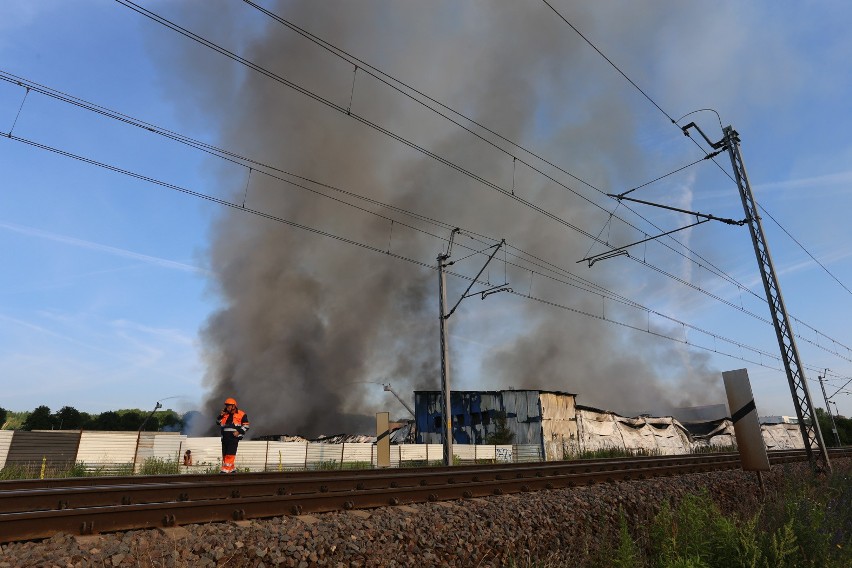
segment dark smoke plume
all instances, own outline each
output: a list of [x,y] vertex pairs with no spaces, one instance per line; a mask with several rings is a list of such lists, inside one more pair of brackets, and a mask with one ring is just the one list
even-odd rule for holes
[[[319,434],[370,431],[374,411],[399,408],[374,382],[389,380],[410,401],[412,389],[439,389],[437,275],[432,270],[237,211],[225,211],[213,224],[209,258],[222,308],[211,316],[203,332],[207,361],[208,408],[212,413],[226,396],[235,396],[252,418],[256,433]],[[649,172],[637,134],[636,101],[621,79],[603,66],[599,57],[541,6],[522,3],[394,2],[302,2],[276,2],[270,9],[418,87],[508,137],[535,148],[607,192],[625,176],[638,179]],[[380,133],[256,73],[193,45],[182,55],[183,91],[194,94],[194,116],[216,117],[223,145],[287,170],[498,239],[574,270],[592,241]],[[578,393],[580,402],[626,412],[655,406],[718,402],[718,380],[704,358],[665,340],[512,295],[500,294],[483,301],[468,299],[450,321],[454,386],[465,389],[540,388]],[[252,41],[238,50],[241,55],[422,146],[594,233],[608,220],[605,213],[398,94],[246,6],[224,8],[204,21],[197,6],[181,15],[196,30],[227,43],[239,22],[253,30]],[[247,173],[217,165],[214,173],[229,197],[238,203],[432,265],[446,244],[253,172],[246,189]],[[583,274],[636,299],[661,300],[664,286],[629,261],[614,260]],[[512,289],[597,314],[602,310],[600,297],[561,287],[506,267]],[[452,267],[460,273],[474,275],[485,259],[480,254]],[[453,257],[459,259],[481,244],[461,235]],[[636,238],[636,233],[613,224],[610,237],[614,243]],[[416,222],[389,210],[380,213],[422,226],[446,239],[450,231]],[[571,15],[593,28],[596,17],[575,6]],[[450,278],[451,305],[468,282]],[[487,277],[500,281],[505,268],[496,261]],[[607,200],[581,185],[577,188],[600,204]],[[577,187],[577,183],[549,168],[548,173]],[[626,311],[621,319],[640,318]]]

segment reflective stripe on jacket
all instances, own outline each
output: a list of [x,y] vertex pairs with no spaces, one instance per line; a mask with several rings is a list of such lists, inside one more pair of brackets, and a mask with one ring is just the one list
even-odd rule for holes
[[220,427],[223,437],[226,433],[237,432],[241,439],[249,428],[249,421],[246,413],[241,410],[236,410],[230,414],[222,412],[219,416],[216,422]]

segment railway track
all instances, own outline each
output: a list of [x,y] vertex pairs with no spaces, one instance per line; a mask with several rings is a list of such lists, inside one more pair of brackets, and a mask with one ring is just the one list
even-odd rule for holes
[[[188,524],[392,506],[431,501],[464,499],[635,479],[642,479],[741,468],[738,453],[530,463],[385,470],[348,470],[305,472],[272,472],[229,475],[177,475],[0,481],[0,542],[46,538],[56,533],[87,534],[146,528],[169,527]],[[770,452],[770,461],[773,465],[806,460],[805,451]],[[831,457],[852,457],[852,448],[832,450]]]

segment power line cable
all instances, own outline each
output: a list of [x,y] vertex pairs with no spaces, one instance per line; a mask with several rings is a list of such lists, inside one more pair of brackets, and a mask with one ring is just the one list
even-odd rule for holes
[[167,19],[128,0],[115,0],[119,3],[189,38],[292,89],[332,109],[347,115],[361,123],[405,145],[490,188],[567,227],[572,229],[589,238],[595,238],[590,233],[538,205],[507,190],[475,173],[385,128],[380,125],[341,106],[222,47],[174,23]]
[[[315,100],[356,119],[360,122],[414,149],[419,151],[489,187],[566,226],[593,240],[596,238],[588,232],[566,221],[525,199],[519,197],[512,191],[508,191],[452,162],[354,113],[348,108],[344,111],[342,107],[285,79],[170,21],[128,0],[115,0],[120,3],[147,17],[236,61],[243,64],[308,96]],[[601,206],[538,169],[532,168],[544,176],[593,205],[605,211]],[[692,262],[696,261],[665,243],[661,244]],[[722,271],[693,251],[690,251],[707,263],[705,267],[713,267],[717,274]],[[661,229],[628,207],[635,214],[659,230]],[[637,230],[641,230],[624,219],[616,217],[621,221]],[[603,191],[587,183],[583,182],[604,195]],[[676,243],[688,249],[685,245],[676,239],[671,239]],[[561,170],[576,179],[580,179],[557,166]]]
[[844,284],[818,260],[783,226],[763,207],[758,203],[758,207],[792,240],[818,265],[841,286],[852,296],[852,291]]
[[608,57],[593,43],[546,0],[542,0],[551,10],[602,57],[625,79],[632,85],[654,106],[665,116],[669,119],[670,122],[675,123],[675,120],[641,88],[628,76]]
[[[331,53],[353,65],[356,70],[360,69],[375,79],[430,110],[509,156],[513,159],[513,194],[514,192],[514,168],[519,158],[476,132],[410,94],[406,89],[491,134],[603,195],[607,193],[569,171],[466,115],[457,111],[407,83],[377,68],[363,60],[300,27],[294,23],[249,0],[242,0],[247,4]],[[708,260],[671,235],[664,235],[669,239],[686,250],[704,263],[703,267],[741,289],[746,288]],[[521,163],[567,190],[577,195],[605,212],[605,209],[521,158]],[[659,232],[664,230],[629,206],[624,207]],[[698,264],[694,259],[661,241],[662,245],[693,263]],[[649,236],[624,218],[615,216],[620,222]],[[660,177],[660,179],[700,162],[698,159],[695,163]]]
[[[173,131],[64,93],[0,70],[0,79],[53,98],[171,139],[238,165],[249,167],[249,171],[256,171],[277,180],[376,216],[392,223],[396,222],[405,227],[447,241],[443,237],[326,194],[304,185],[257,168],[263,167],[367,202],[428,222],[449,230],[453,225],[333,186],[304,177],[215,146],[204,143]],[[515,247],[510,247],[521,253],[512,257],[546,270],[553,269],[574,282],[567,282],[522,265],[509,262],[512,266],[531,271],[532,275],[544,276],[563,284],[577,287],[585,291],[620,300],[644,308],[641,304],[617,294],[590,281]],[[634,259],[665,276],[691,288],[765,323],[772,324],[768,320],[652,264]],[[807,338],[797,335],[802,340],[833,355],[852,361],[836,352],[818,344]],[[477,235],[482,244],[493,242],[498,239],[468,231],[468,235]],[[805,323],[809,328],[838,345],[845,346]],[[523,257],[535,258],[535,263]],[[847,346],[847,351],[852,352]]]
[[[444,118],[513,158],[513,187],[512,191],[514,195],[514,170],[518,158],[478,133],[429,105],[397,86],[401,85],[410,91],[495,136],[598,192],[607,195],[599,188],[532,151],[505,137],[494,130],[457,111],[401,80],[377,68],[361,59],[249,0],[242,1],[331,53],[353,65],[356,71],[360,69],[377,80]],[[704,268],[731,284],[766,303],[766,299],[739,282],[708,260],[671,235],[665,235],[704,263],[703,264],[664,243],[661,243],[675,253],[694,263],[700,268]],[[731,177],[713,158],[717,152],[710,152],[705,157],[621,194],[623,195],[662,179],[707,159],[711,159],[727,176]],[[601,207],[521,158],[521,163],[540,174],[596,206]],[[628,205],[627,209],[656,229],[663,230]],[[699,109],[681,117],[678,121],[697,112],[707,111],[715,113],[721,127],[721,118],[715,109]],[[633,229],[640,229],[621,217],[614,217]],[[599,242],[604,226],[593,241],[590,250],[595,242]],[[615,216],[613,212],[608,214],[610,220]],[[703,288],[693,287],[703,293]]]
[[[8,134],[5,138],[45,151],[73,159],[158,186],[280,223],[357,247],[401,260],[432,270],[437,270],[436,266],[411,257],[388,251],[362,242],[306,225],[275,215],[212,196],[122,168],[79,155],[28,139]],[[600,315],[539,297],[512,291],[513,295],[517,296],[641,332],[654,336],[775,370],[782,369],[770,366],[760,360],[753,360],[699,344],[651,330],[649,323],[648,329],[609,318],[605,314]],[[780,361],[780,357],[766,351],[703,329],[655,311],[648,312],[659,316],[686,329],[690,329],[731,345],[761,356]],[[470,281],[474,280],[472,277],[452,271],[447,271],[453,276]]]
[[[343,194],[348,197],[365,201],[371,204],[403,214],[447,230],[452,229],[455,225],[358,194],[329,184],[323,183],[200,141],[153,124],[84,100],[13,75],[0,70],[0,80],[5,80],[28,88],[36,92],[142,129],[204,152],[237,165],[248,167],[252,171],[330,199],[358,210],[442,240],[446,242],[448,239],[341,199],[338,199],[307,186],[265,171],[261,167]],[[521,249],[511,246],[519,254],[512,254],[512,258],[517,258],[545,270],[554,270],[592,289],[597,289],[615,297],[618,295],[572,273],[564,268],[556,266]],[[494,242],[498,240],[465,228],[465,234],[471,238],[475,234],[479,243]],[[513,266],[530,271],[528,267],[509,263]],[[535,273],[544,276],[544,272]]]
[[[593,43],[546,0],[542,0],[547,6],[602,57],[655,107],[671,122],[677,126],[677,122],[658,104]],[[799,241],[770,214],[765,208],[758,204],[758,206],[773,222],[821,268],[848,293],[852,296],[852,291],[844,284],[806,249],[803,244]],[[736,185],[736,180],[714,159],[713,161]],[[689,136],[690,140],[700,147],[700,144]],[[680,119],[681,120],[693,113],[689,113]],[[702,110],[713,110],[711,109],[699,109]]]
[[[568,227],[591,239],[597,239],[592,234],[519,196],[444,158],[384,128],[377,124],[346,109],[265,69],[190,31],[128,0],[115,0],[121,4],[187,37],[259,72],[268,77],[294,89],[327,106],[347,115],[372,128],[410,147],[487,186]],[[543,175],[597,207],[605,211],[601,206],[542,172]],[[663,245],[693,262],[694,260],[663,243]],[[625,220],[618,218],[633,229],[641,230]],[[714,266],[708,261],[708,266]],[[678,244],[684,245],[675,239]]]

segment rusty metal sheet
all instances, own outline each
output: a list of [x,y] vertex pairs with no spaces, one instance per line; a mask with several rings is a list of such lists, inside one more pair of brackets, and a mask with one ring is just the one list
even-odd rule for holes
[[47,469],[55,473],[66,470],[75,464],[76,456],[80,438],[80,432],[22,431],[15,431],[11,441],[5,466],[16,465],[31,468],[38,472],[44,462]]

